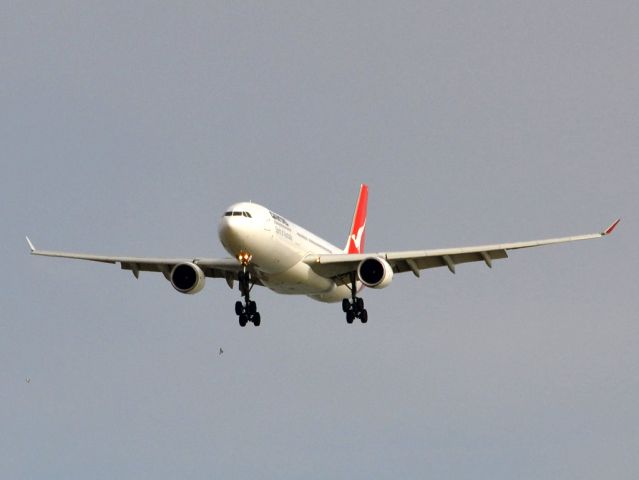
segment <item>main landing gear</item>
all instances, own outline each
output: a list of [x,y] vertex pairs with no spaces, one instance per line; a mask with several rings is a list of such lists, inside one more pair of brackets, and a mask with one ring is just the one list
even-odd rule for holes
[[342,309],[346,314],[346,320],[348,324],[352,324],[355,318],[359,318],[362,323],[367,323],[368,319],[367,311],[364,307],[364,302],[361,297],[357,297],[356,278],[354,274],[351,277],[351,286],[349,286],[352,296],[352,301],[345,299],[342,300]]
[[239,319],[239,325],[244,328],[248,322],[252,322],[256,327],[261,325],[261,320],[260,314],[257,310],[256,302],[250,299],[250,292],[254,284],[251,280],[250,274],[247,270],[247,266],[251,259],[251,255],[245,252],[241,252],[238,256],[238,258],[242,264],[243,268],[238,274],[239,290],[245,302],[237,301],[235,305],[235,312]]

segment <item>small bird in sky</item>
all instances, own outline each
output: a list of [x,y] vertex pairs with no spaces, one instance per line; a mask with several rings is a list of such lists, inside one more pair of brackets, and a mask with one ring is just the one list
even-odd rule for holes
[[220,348],[219,351],[219,355],[222,355],[224,353],[222,348]]
[[26,382],[28,385],[31,381],[30,377],[26,377],[25,382],[26,380]]

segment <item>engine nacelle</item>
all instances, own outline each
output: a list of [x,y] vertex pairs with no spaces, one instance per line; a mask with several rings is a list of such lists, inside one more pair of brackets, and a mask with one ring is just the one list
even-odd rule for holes
[[357,269],[358,278],[364,285],[370,288],[383,288],[387,286],[391,283],[393,276],[393,271],[391,266],[385,259],[377,257],[370,257],[361,261]]
[[170,274],[170,281],[173,287],[178,291],[185,294],[194,294],[199,292],[204,288],[205,282],[205,275],[200,267],[193,263],[183,263],[175,265]]

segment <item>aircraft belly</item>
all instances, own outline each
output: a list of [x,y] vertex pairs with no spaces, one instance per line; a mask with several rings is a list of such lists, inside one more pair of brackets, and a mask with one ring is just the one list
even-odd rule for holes
[[313,271],[308,265],[302,262],[299,262],[284,272],[273,274],[264,274],[260,275],[260,279],[265,286],[278,293],[285,294],[303,294],[308,295],[327,294],[336,289],[335,283],[331,280],[320,276]]
[[332,303],[339,302],[345,298],[351,298],[351,292],[349,288],[344,285],[335,288],[331,291],[318,294],[309,295],[309,298],[318,301],[326,303]]

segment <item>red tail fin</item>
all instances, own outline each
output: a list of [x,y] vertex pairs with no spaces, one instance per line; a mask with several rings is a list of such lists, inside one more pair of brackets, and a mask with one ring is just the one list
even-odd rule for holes
[[360,190],[353,218],[353,220],[345,251],[347,253],[364,253],[365,235],[365,229],[367,213],[368,189],[367,185],[362,184]]

